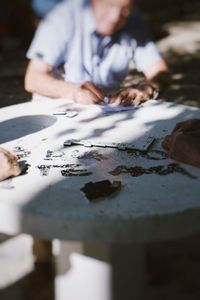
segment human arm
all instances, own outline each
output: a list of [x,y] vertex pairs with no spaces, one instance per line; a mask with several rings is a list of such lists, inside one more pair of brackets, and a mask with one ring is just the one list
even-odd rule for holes
[[150,67],[143,70],[144,75],[146,79],[146,83],[150,85],[155,89],[158,89],[159,91],[163,91],[169,84],[170,79],[168,67],[164,59],[161,58],[160,60]]
[[55,98],[62,98],[69,99],[77,103],[84,104],[93,104],[101,102],[103,98],[103,95],[100,89],[90,82],[87,82],[80,84],[69,82],[65,82],[64,80],[58,79],[52,76],[53,67],[39,59],[32,59],[29,63],[27,69],[25,77],[25,87],[26,91],[33,93],[37,93],[48,97]]
[[0,147],[0,181],[10,177],[19,175],[21,172],[16,156],[7,150],[5,149]]
[[[168,86],[169,82],[169,73],[167,64],[160,53],[160,52],[155,43],[152,41],[151,36],[148,31],[148,27],[146,26],[139,9],[135,7],[133,14],[129,21],[127,29],[130,33],[132,37],[132,63],[135,69],[143,74],[145,78],[143,82],[137,85],[130,86],[130,87],[121,89],[111,100],[115,101],[116,105],[123,104],[128,105],[132,104],[135,105],[153,98],[157,98],[156,95],[161,92]],[[118,99],[115,99],[117,95]]]
[[169,82],[169,73],[167,65],[164,59],[159,59],[151,68],[147,68],[142,71],[145,77],[145,81],[138,85],[124,88],[121,89],[110,97],[110,104],[115,105],[121,105],[125,106],[130,105],[137,105],[150,99],[157,98],[159,92],[168,86]]
[[[101,93],[98,88],[91,83],[85,82],[83,84],[79,84],[69,81],[67,82],[61,79],[55,78],[52,73],[59,68],[59,66],[64,65],[68,60],[73,38],[76,29],[74,20],[76,15],[73,1],[63,1],[54,8],[42,21],[38,27],[32,42],[27,52],[26,56],[30,60],[25,77],[25,88],[28,92],[37,93],[52,98],[63,98],[84,104],[90,104],[99,102],[103,98]],[[71,66],[67,65],[68,72],[72,72],[73,64]],[[78,59],[77,55],[74,55],[75,60]]]

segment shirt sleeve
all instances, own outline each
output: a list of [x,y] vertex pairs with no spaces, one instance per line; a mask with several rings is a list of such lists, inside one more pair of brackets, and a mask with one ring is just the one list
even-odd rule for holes
[[134,59],[135,65],[137,70],[141,72],[151,67],[161,60],[161,55],[158,49],[155,44],[151,41],[149,41],[149,42],[142,46],[137,46],[134,55]]
[[133,38],[134,38],[136,43],[134,44],[136,45],[133,57],[133,60],[137,70],[141,72],[151,67],[160,60],[161,60],[162,57],[160,52],[156,45],[152,40],[148,31],[143,21],[140,13],[139,10],[136,10],[133,16],[132,23],[133,34]]
[[29,59],[39,59],[52,66],[55,67],[62,63],[64,59],[67,54],[67,50],[72,32],[73,31],[72,12],[70,4],[70,0],[65,0],[65,1],[57,5],[41,22],[35,34],[32,42],[26,56]]

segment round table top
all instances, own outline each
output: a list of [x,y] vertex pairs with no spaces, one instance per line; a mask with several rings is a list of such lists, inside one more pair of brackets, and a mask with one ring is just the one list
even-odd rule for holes
[[[166,154],[161,146],[161,141],[173,128],[177,122],[194,117],[200,117],[200,109],[159,101],[150,101],[135,110],[107,113],[99,106],[80,106],[60,100],[38,102],[29,102],[0,109],[0,142],[2,146],[16,153],[20,158],[20,163],[28,168],[23,175],[0,182],[0,232],[9,234],[26,233],[45,239],[54,239],[73,240],[89,242],[124,242],[131,241],[140,242],[176,238],[192,234],[200,231],[200,180],[200,169],[168,159]],[[94,183],[105,180],[121,182],[121,187],[116,192],[109,196],[101,197],[96,200],[89,200],[83,191],[84,186],[90,182]],[[112,147],[101,147],[85,145],[74,145],[64,146],[64,141],[73,139],[87,141],[92,144],[99,142],[106,145],[113,143],[135,145],[136,150],[122,150]],[[69,113],[76,111],[77,115],[54,115],[55,111],[64,111],[67,108]],[[148,145],[148,139],[154,138],[154,143]],[[146,144],[148,151],[140,151]],[[105,185],[99,187],[100,195]]]

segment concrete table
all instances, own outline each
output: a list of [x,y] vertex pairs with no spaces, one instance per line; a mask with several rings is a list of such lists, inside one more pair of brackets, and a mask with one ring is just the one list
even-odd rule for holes
[[[63,100],[32,102],[7,107],[0,109],[0,142],[2,146],[16,152],[25,163],[29,165],[26,174],[0,183],[0,232],[8,234],[28,233],[41,239],[50,240],[56,239],[82,242],[84,246],[77,246],[82,253],[91,253],[91,249],[101,249],[104,254],[104,261],[108,260],[108,252],[117,262],[116,277],[123,277],[127,272],[126,266],[130,266],[132,278],[139,280],[142,268],[143,246],[146,242],[183,237],[200,231],[200,203],[199,199],[200,187],[200,169],[173,161],[168,159],[161,146],[161,142],[164,136],[170,132],[177,122],[194,117],[200,118],[200,109],[158,101],[150,101],[135,110],[112,113],[105,113],[100,106],[79,106]],[[102,198],[95,202],[89,201],[81,189],[89,182],[96,182],[101,180],[120,181],[122,185],[121,190],[111,196]],[[135,150],[123,150],[107,147],[86,147],[79,145],[63,146],[64,141],[73,139],[86,140],[93,143],[101,142],[106,143],[128,143],[141,150],[153,136],[154,140],[147,152]],[[120,291],[113,295],[109,291],[102,297],[97,288],[97,294],[91,293],[86,295],[85,299],[100,299],[120,299]],[[77,116],[71,118],[64,115],[54,115],[53,112],[66,109],[78,112]],[[104,291],[109,289],[110,268],[106,265],[106,277],[104,271]],[[123,295],[127,294],[126,299],[132,299],[130,285],[124,285]],[[76,292],[69,294],[70,300],[79,299]],[[82,249],[91,248],[88,252]],[[75,257],[80,265],[79,257]],[[132,256],[132,268],[130,261]]]

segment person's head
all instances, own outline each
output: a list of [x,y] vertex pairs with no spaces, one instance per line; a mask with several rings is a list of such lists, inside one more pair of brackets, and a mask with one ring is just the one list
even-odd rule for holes
[[133,6],[134,0],[91,0],[95,19],[98,32],[103,35],[112,35],[123,27],[131,13]]

